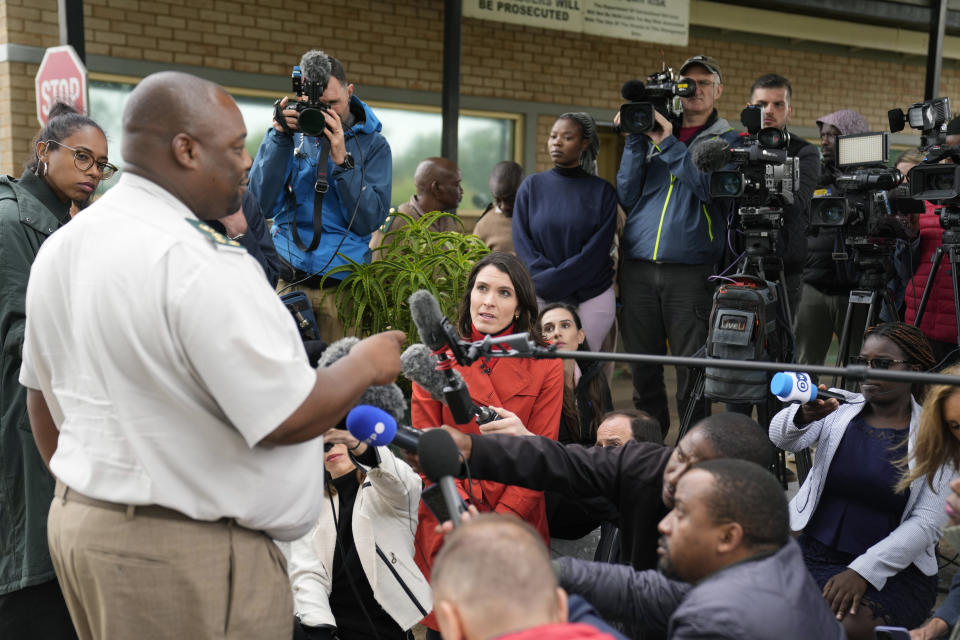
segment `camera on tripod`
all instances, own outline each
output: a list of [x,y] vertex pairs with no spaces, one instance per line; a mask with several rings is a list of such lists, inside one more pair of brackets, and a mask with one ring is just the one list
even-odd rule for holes
[[747,141],[743,146],[729,149],[729,161],[737,165],[739,169],[728,171],[713,171],[710,180],[710,196],[718,198],[738,198],[741,205],[762,206],[774,203],[792,203],[799,180],[799,167],[795,158],[787,156],[787,146],[789,142],[789,134],[775,127],[761,128],[763,117],[761,106],[749,105],[741,113],[741,122],[748,129]]
[[[321,99],[326,89],[326,81],[310,81],[303,78],[300,66],[294,66],[291,74],[292,88],[297,97],[297,101],[288,104],[288,108],[294,108],[298,113],[298,128],[303,134],[311,136],[319,136],[323,134],[324,129],[328,127],[323,113],[330,109],[330,105]],[[305,95],[308,100],[301,100]]]
[[672,69],[664,66],[663,69],[648,76],[646,84],[637,80],[630,80],[624,84],[621,93],[628,103],[621,105],[619,113],[619,129],[624,132],[633,134],[653,131],[659,127],[655,118],[655,111],[659,111],[665,118],[674,119],[680,116],[682,112],[680,98],[693,96],[696,92],[696,83],[687,78],[677,78]]
[[896,237],[895,228],[885,219],[892,214],[887,191],[895,189],[904,178],[897,169],[886,166],[889,156],[889,138],[886,132],[844,135],[837,138],[837,166],[844,172],[835,178],[835,184],[841,195],[816,197],[811,201],[810,228],[843,228],[848,239]]

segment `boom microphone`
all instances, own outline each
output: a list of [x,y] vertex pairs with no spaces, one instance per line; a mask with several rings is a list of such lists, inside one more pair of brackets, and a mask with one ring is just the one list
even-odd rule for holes
[[730,162],[730,147],[729,143],[721,138],[713,138],[698,144],[692,149],[692,159],[693,163],[700,172],[706,173],[710,173],[721,169]]
[[457,491],[454,477],[459,474],[460,464],[460,453],[451,435],[442,429],[432,429],[424,432],[420,439],[417,453],[421,467],[425,475],[439,486],[448,512],[452,517],[453,527],[459,527],[461,523],[459,515],[463,512],[462,502]]
[[[368,387],[358,400],[357,405],[371,405],[389,413],[396,422],[402,421],[406,413],[406,401],[402,391],[394,382],[386,385],[377,385]],[[327,347],[320,359],[318,367],[328,367],[338,360],[347,355],[352,347],[360,341],[355,337],[347,337],[336,341]]]
[[484,424],[501,418],[491,407],[481,407],[475,404],[469,396],[465,381],[459,371],[450,370],[454,379],[452,385],[448,380],[448,375],[436,369],[438,358],[431,352],[430,348],[423,344],[414,344],[407,348],[401,356],[402,372],[405,377],[427,390],[437,401],[444,401],[448,393],[466,394],[464,399],[457,398],[457,405],[466,405],[469,415],[476,418],[478,424]]
[[351,435],[367,445],[374,446],[383,446],[394,444],[411,453],[417,453],[419,440],[424,432],[406,425],[398,425],[397,421],[386,411],[370,405],[357,405],[346,415],[346,426]]
[[846,402],[846,397],[839,393],[820,389],[815,385],[808,374],[800,372],[779,372],[774,375],[770,383],[770,391],[783,402],[793,402],[804,403],[811,402],[819,398],[830,399],[835,399],[842,403]]

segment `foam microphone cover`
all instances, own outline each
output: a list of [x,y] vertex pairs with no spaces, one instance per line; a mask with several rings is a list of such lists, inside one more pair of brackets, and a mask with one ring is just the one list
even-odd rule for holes
[[397,422],[386,412],[376,407],[365,405],[358,405],[349,411],[346,417],[346,426],[351,435],[366,444],[374,446],[384,446],[392,443],[397,431]]
[[692,160],[697,169],[702,172],[707,173],[719,170],[729,162],[729,152],[730,147],[729,143],[720,138],[714,138],[698,144],[692,149]]
[[418,446],[418,455],[421,467],[425,475],[433,482],[438,482],[443,477],[457,477],[460,468],[459,451],[451,435],[442,429],[432,429],[424,432],[420,438]]
[[438,401],[442,401],[443,390],[447,383],[446,375],[441,371],[435,370],[438,360],[426,345],[417,343],[412,345],[405,350],[401,357],[401,371],[406,378],[416,383],[427,391]]
[[447,346],[447,336],[443,329],[444,317],[437,301],[429,291],[423,290],[418,290],[409,297],[408,302],[412,319],[417,328],[421,338],[421,342],[433,351],[437,351]]
[[301,72],[303,80],[310,82],[321,82],[326,84],[329,80],[332,70],[330,59],[323,51],[317,50],[312,50],[303,54],[300,63]]
[[[358,404],[373,406],[388,412],[397,423],[404,419],[406,412],[406,400],[401,389],[394,382],[386,385],[371,386],[366,389],[358,400]],[[355,337],[345,337],[329,345],[320,358],[319,367],[328,367],[347,355],[352,347],[360,341]]]
[[642,100],[644,95],[644,82],[637,80],[629,80],[624,83],[621,90],[621,94],[624,99],[629,101],[636,102]]

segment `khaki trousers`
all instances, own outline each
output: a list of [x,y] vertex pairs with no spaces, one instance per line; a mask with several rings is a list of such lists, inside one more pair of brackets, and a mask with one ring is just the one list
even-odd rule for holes
[[73,500],[70,492],[59,482],[48,518],[48,538],[53,564],[80,640],[145,640],[173,638],[290,639],[292,631],[292,596],[284,559],[276,545],[263,533],[245,529],[226,519],[213,522],[195,521],[179,514],[164,516],[157,507],[147,507],[142,515],[122,505],[94,506]]

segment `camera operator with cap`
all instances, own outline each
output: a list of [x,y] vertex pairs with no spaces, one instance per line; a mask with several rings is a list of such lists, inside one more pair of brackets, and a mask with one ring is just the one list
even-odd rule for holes
[[[706,343],[708,318],[712,304],[713,285],[709,279],[722,255],[729,203],[712,202],[709,193],[710,175],[697,170],[692,161],[692,148],[705,140],[721,137],[731,144],[738,136],[726,120],[718,117],[715,105],[723,90],[721,71],[715,58],[699,55],[686,60],[679,72],[697,85],[695,95],[681,99],[683,110],[681,122],[672,122],[656,111],[657,128],[646,133],[628,135],[617,178],[619,202],[628,211],[621,248],[624,258],[620,276],[623,336],[628,353],[665,354],[668,340],[673,355],[690,356]],[[662,365],[632,365],[635,407],[649,412],[659,421],[665,434],[669,427],[669,412]],[[692,393],[689,370],[677,367],[677,401],[679,413]],[[704,416],[702,408],[693,415],[693,423]]]
[[[810,202],[819,177],[819,155],[815,147],[799,136],[789,136],[787,150],[789,156],[797,158],[800,166],[800,180],[793,203],[783,204],[783,225],[776,250],[782,259],[784,280],[782,284],[786,292],[791,313],[796,314],[801,298],[803,267],[807,251],[807,240],[806,236],[810,212]],[[776,74],[768,74],[758,77],[752,86],[749,105],[760,106],[763,112],[763,127],[773,127],[786,131],[792,112],[792,88],[789,79]]]
[[[372,233],[382,225],[388,213],[392,180],[392,157],[390,147],[381,133],[381,123],[369,106],[353,95],[354,86],[348,82],[342,65],[337,59],[317,49],[304,54],[300,62],[303,83],[319,82],[325,88],[319,100],[330,107],[322,111],[327,126],[322,132],[329,142],[329,156],[326,162],[326,177],[330,186],[322,197],[322,212],[314,211],[317,197],[315,188],[323,168],[316,165],[321,155],[321,138],[300,133],[298,112],[290,106],[287,96],[278,102],[283,118],[275,117],[273,126],[264,137],[250,173],[250,190],[257,196],[265,215],[274,219],[273,236],[276,249],[287,268],[279,284],[280,289],[305,291],[310,299],[323,339],[328,343],[344,335],[333,298],[324,294],[339,284],[344,274],[322,281],[324,275],[333,268],[349,264],[341,254],[358,263],[370,262],[371,253],[368,247]],[[306,251],[314,238],[315,233],[321,234],[315,250]],[[321,215],[321,231],[315,231],[316,215]]]
[[[856,278],[851,265],[835,261],[834,254],[847,252],[841,232],[831,229],[821,228],[807,239],[807,252],[803,272],[803,285],[799,307],[795,312],[794,330],[796,341],[796,360],[800,363],[822,365],[835,332],[839,340],[842,333],[850,290],[856,286]],[[815,196],[836,195],[835,178],[840,172],[836,164],[836,136],[869,132],[869,125],[862,115],[852,110],[840,110],[822,117],[816,121],[820,131],[822,163]],[[858,328],[859,335],[850,338],[850,352],[856,354],[859,349],[865,322],[851,324]]]

